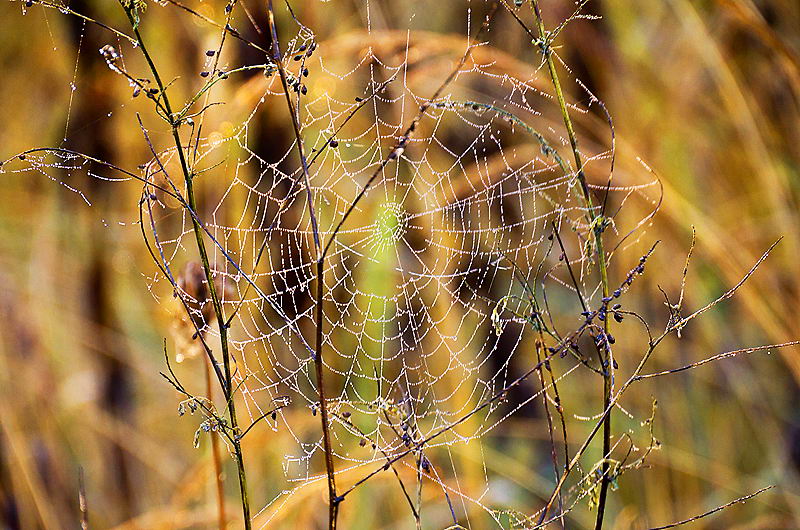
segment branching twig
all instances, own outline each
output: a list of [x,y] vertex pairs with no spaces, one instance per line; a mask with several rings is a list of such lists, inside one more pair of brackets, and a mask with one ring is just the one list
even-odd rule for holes
[[758,495],[775,487],[774,485],[770,485],[750,494],[738,498],[725,504],[699,515],[677,522],[662,526],[652,528],[649,530],[664,530],[684,525],[693,522],[711,515],[738,503],[742,503]]
[[[538,0],[531,0],[539,36],[537,43],[546,61],[562,116],[568,135],[575,161],[578,181],[583,194],[589,222],[593,233],[604,301],[610,295],[607,268],[607,259],[603,244],[603,232],[606,219],[596,212],[583,169],[583,161],[577,145],[577,138],[570,118],[553,57],[551,46],[552,40],[561,28],[558,28],[552,35],[546,31],[540,9]],[[605,416],[603,431],[603,454],[605,459],[611,448],[611,418],[609,405],[613,389],[613,379],[614,363],[611,345],[605,342],[605,356],[600,358],[603,364],[604,380],[603,401],[604,407],[608,412]],[[602,529],[606,499],[610,480],[608,476],[608,464],[604,462],[602,471],[603,475],[598,504],[597,518],[595,528],[598,530]],[[604,319],[603,324],[604,335],[608,337],[610,325],[609,319]],[[547,508],[541,515],[540,523],[547,516]]]
[[[226,400],[232,429],[234,433],[238,432],[238,424],[232,388],[231,360],[224,312],[216,288],[211,267],[202,233],[203,229],[199,220],[193,214],[192,219],[193,230],[219,329],[224,375],[223,394]],[[187,203],[191,212],[197,212],[193,183],[193,176],[187,162],[178,128],[180,124],[175,120],[169,98],[158,70],[145,44],[138,27],[138,15],[132,7],[121,4],[127,15],[140,49],[154,77],[169,120],[186,188]],[[246,530],[251,529],[250,510],[244,461],[240,442],[234,437],[232,442],[237,466],[244,523]]]

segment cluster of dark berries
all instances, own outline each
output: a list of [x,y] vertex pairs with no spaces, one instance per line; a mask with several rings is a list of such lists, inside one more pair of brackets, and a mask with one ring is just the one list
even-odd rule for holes
[[[288,86],[297,93],[301,93],[306,96],[308,90],[306,85],[302,84],[301,80],[289,74],[287,81]],[[308,69],[303,69],[303,75],[307,75]]]

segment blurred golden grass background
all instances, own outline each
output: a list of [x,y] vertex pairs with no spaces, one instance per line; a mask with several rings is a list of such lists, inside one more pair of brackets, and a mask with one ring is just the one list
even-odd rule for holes
[[[652,1],[594,0],[587,7],[602,20],[572,22],[558,40],[558,54],[607,106],[615,121],[620,177],[645,173],[638,156],[661,177],[664,202],[639,244],[615,257],[614,284],[655,239],[662,242],[626,304],[660,322],[668,315],[657,286],[675,293],[693,225],[699,237],[687,289],[687,308],[700,307],[732,286],[779,236],[784,240],[738,295],[684,330],[684,339],[667,341],[652,362],[652,368],[671,368],[726,350],[800,338],[800,233],[800,4],[789,0]],[[164,307],[148,291],[144,275],[155,273],[137,227],[115,225],[135,218],[139,186],[80,181],[75,186],[94,192],[91,209],[65,188],[37,174],[3,173],[0,210],[0,520],[8,528],[73,528],[78,526],[78,467],[84,467],[90,519],[94,528],[212,528],[216,517],[209,444],[191,447],[195,424],[176,415],[178,396],[157,374],[163,369],[162,337],[170,336],[177,308]],[[655,432],[664,447],[647,461],[651,467],[624,475],[609,500],[608,528],[644,528],[690,517],[771,483],[777,488],[697,524],[704,528],[793,528],[800,525],[800,415],[797,411],[800,351],[791,347],[771,356],[754,354],[641,384],[623,403],[645,419],[652,396],[659,400]],[[60,145],[69,111],[69,144],[131,168],[150,156],[129,110],[147,108],[95,53],[110,37],[99,28],[87,26],[81,45],[79,85],[69,105],[81,22],[35,5],[23,16],[21,1],[0,4],[0,159],[33,147]],[[297,17],[316,32],[322,49],[337,50],[344,62],[369,38],[388,51],[405,52],[406,27],[412,19],[418,86],[432,90],[463,51],[466,20],[464,3],[370,1],[371,33],[366,35],[363,4],[338,1],[293,3]],[[552,489],[544,416],[532,414],[510,420],[510,428],[483,442],[471,469],[467,463],[475,450],[463,451],[463,490],[481,491],[484,459],[492,474],[510,484],[508,506],[533,512]],[[175,88],[188,95],[202,66],[202,51],[214,45],[219,32],[177,8],[152,4],[143,27],[162,69],[181,76]],[[342,508],[342,528],[408,528],[414,524],[388,472],[349,498]],[[508,16],[492,26],[492,43],[477,52],[495,56],[498,71],[525,71],[538,65],[537,53]],[[244,445],[257,510],[266,502],[282,452],[266,428],[249,435]],[[275,528],[314,528],[324,524],[325,490],[320,486],[302,490],[270,520]],[[293,141],[283,108],[265,110],[260,125],[279,153]],[[579,374],[559,387],[565,403],[598,403],[596,378]],[[232,121],[250,108],[262,93],[246,84],[220,88]],[[124,17],[115,2],[85,0],[71,3],[72,8],[124,29]],[[579,118],[581,142],[603,144],[607,130],[591,113]],[[636,362],[644,344],[635,330],[622,327],[616,340],[630,343],[619,362],[624,367]],[[570,14],[572,2],[543,1],[550,27]],[[231,527],[238,527],[234,469],[228,465],[226,483]],[[616,222],[629,228],[653,205],[629,203]],[[222,20],[224,2],[188,2],[211,19]],[[181,364],[180,376],[199,385],[205,375],[201,364]],[[582,508],[570,517],[568,528],[591,527],[594,514]],[[431,527],[447,527],[447,507],[439,502],[432,508]],[[212,204],[226,183],[204,183],[201,194]],[[637,426],[619,413],[614,420],[617,433]],[[208,130],[225,131],[227,119],[217,113]],[[555,107],[542,116],[560,131]],[[262,3],[246,3],[262,22]],[[474,513],[473,528],[489,525]],[[577,100],[581,91],[567,87]]]

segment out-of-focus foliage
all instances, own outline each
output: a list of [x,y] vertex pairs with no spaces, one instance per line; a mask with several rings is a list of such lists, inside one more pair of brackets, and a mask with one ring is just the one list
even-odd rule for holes
[[[651,368],[666,369],[739,347],[800,338],[800,207],[800,4],[786,0],[647,1],[595,0],[586,7],[602,19],[574,21],[558,39],[560,57],[605,104],[615,120],[619,174],[643,172],[639,157],[662,179],[663,205],[636,246],[615,256],[618,264],[634,263],[654,239],[662,242],[627,305],[659,322],[669,314],[657,287],[676,292],[693,225],[699,237],[687,284],[686,307],[698,308],[736,283],[773,241],[785,238],[740,293],[663,344]],[[204,528],[216,525],[210,444],[191,446],[196,424],[177,417],[178,395],[158,374],[164,367],[162,338],[173,335],[179,308],[148,293],[146,276],[155,273],[137,227],[117,223],[134,219],[141,188],[86,179],[69,184],[97,191],[91,207],[61,185],[36,174],[4,173],[0,175],[0,480],[0,519],[11,528],[75,528],[78,520],[78,468],[85,469],[87,499],[93,528]],[[757,354],[704,366],[688,373],[642,383],[624,404],[642,413],[657,398],[655,433],[663,448],[648,458],[649,468],[624,475],[609,500],[608,528],[644,528],[690,517],[771,483],[779,487],[702,523],[715,528],[786,528],[800,526],[800,417],[797,412],[800,352],[790,347],[773,356]],[[0,3],[0,160],[35,146],[60,146],[66,133],[70,146],[98,153],[122,167],[133,167],[150,156],[136,123],[116,117],[119,109],[133,107],[152,120],[145,98],[131,99],[131,89],[109,70],[95,50],[115,39],[104,30],[53,10],[18,2]],[[320,43],[355,49],[367,23],[376,41],[410,25],[425,33],[421,53],[458,49],[465,37],[463,2],[371,1],[368,21],[362,2],[291,2],[297,18],[314,30]],[[547,424],[540,410],[531,411],[481,443],[480,452],[493,477],[491,501],[517,508],[540,505],[552,487]],[[188,95],[202,69],[204,51],[216,42],[218,30],[174,6],[150,2],[142,30],[157,49],[159,66],[176,78],[176,90]],[[349,497],[340,522],[344,528],[406,528],[414,523],[389,473]],[[263,507],[271,476],[283,456],[266,428],[246,438],[252,495]],[[292,498],[271,521],[277,528],[307,528],[323,524],[323,481]],[[509,35],[493,52],[535,67],[541,59],[511,18],[503,17],[491,32]],[[269,135],[264,145],[287,146],[294,140],[285,107],[264,109],[259,124]],[[114,1],[72,1],[71,8],[123,29],[127,21]],[[596,378],[579,374],[559,387],[565,403],[598,402]],[[605,141],[607,129],[601,119],[589,114],[580,123],[581,140],[588,145]],[[202,363],[189,359],[178,367],[182,379],[200,387],[206,374]],[[550,0],[542,3],[550,25],[570,15],[572,2]],[[232,115],[249,106],[247,86],[224,95]],[[224,2],[186,2],[205,16],[221,21]],[[616,220],[629,228],[648,211],[632,202]],[[228,513],[237,516],[234,468],[227,467]],[[594,514],[584,509],[567,522],[570,528],[591,527]],[[261,1],[245,3],[260,28],[268,28]],[[616,342],[644,342],[638,329],[622,327]],[[478,467],[459,479],[484,487],[484,471]],[[618,432],[641,427],[618,412],[614,424]],[[207,127],[222,134],[232,125],[219,113]],[[446,527],[448,514],[441,506],[430,524]],[[217,195],[227,184],[211,183],[202,191]],[[267,46],[267,35],[251,31],[249,37]],[[611,284],[621,281],[627,268],[621,264]],[[565,87],[577,100],[584,94],[575,86]],[[549,110],[552,127],[560,127],[554,108]],[[278,23],[291,20],[281,5]],[[628,366],[639,358],[618,359]]]

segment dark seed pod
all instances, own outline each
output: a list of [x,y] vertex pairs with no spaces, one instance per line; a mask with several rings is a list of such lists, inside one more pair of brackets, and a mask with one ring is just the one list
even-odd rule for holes
[[200,74],[200,76],[204,78],[209,76],[209,72],[207,71],[202,71]]
[[329,143],[329,145],[333,148],[337,148],[339,144],[337,140],[333,139],[331,139]]
[[430,470],[430,463],[427,458],[423,456],[421,459],[420,465],[424,471],[429,472]]
[[206,56],[211,57],[213,57],[215,54],[216,53],[215,50],[207,50],[206,52]]

